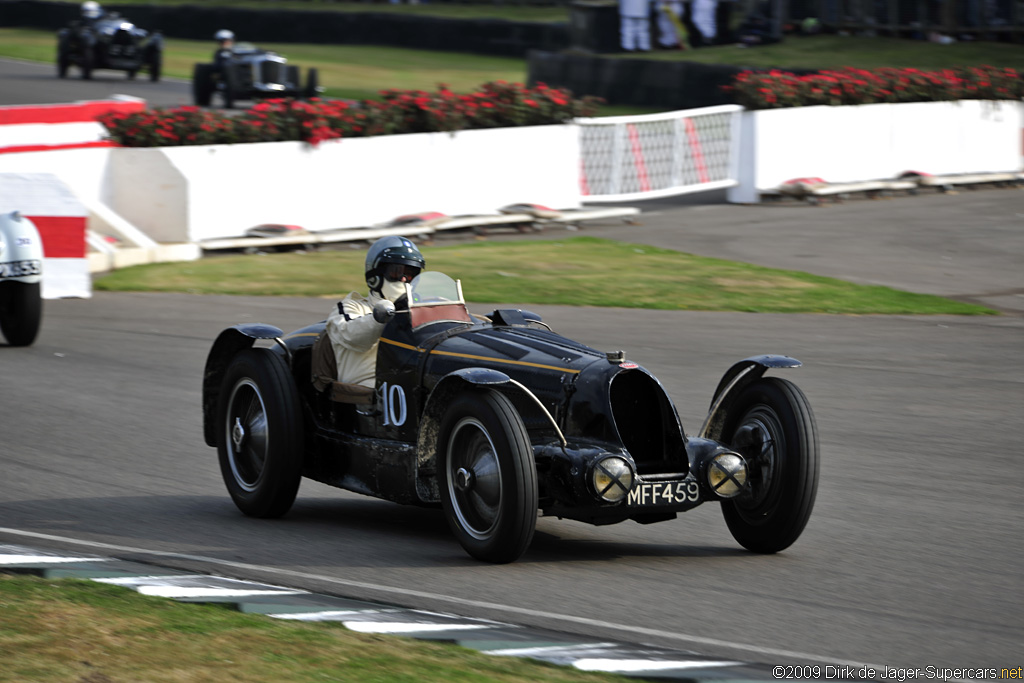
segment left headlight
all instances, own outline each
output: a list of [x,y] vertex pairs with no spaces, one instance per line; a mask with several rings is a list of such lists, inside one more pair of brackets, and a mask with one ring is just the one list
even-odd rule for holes
[[727,499],[739,495],[744,489],[747,479],[747,469],[745,460],[738,453],[724,451],[715,455],[707,464],[706,473],[707,482],[713,492],[720,498]]
[[599,460],[594,464],[591,474],[591,483],[598,496],[607,502],[617,502],[622,500],[629,492],[633,485],[634,473],[630,464],[623,458],[616,456],[609,456]]

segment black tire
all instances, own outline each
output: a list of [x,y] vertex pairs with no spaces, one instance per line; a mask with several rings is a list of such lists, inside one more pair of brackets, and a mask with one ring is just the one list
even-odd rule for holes
[[8,282],[0,285],[0,330],[10,346],[30,346],[35,340],[41,325],[42,311],[41,283]]
[[213,65],[209,64],[195,64],[193,71],[192,86],[193,98],[195,106],[207,107],[210,105],[214,87],[212,79],[213,69]]
[[301,478],[303,453],[303,425],[298,396],[294,381],[284,361],[267,348],[245,349],[234,357],[228,367],[223,380],[217,406],[217,440],[219,461],[223,479],[236,506],[247,515],[263,518],[280,517],[289,511],[296,497]]
[[304,97],[307,99],[311,99],[319,97],[319,89],[318,70],[315,68],[309,68],[307,76],[307,82],[304,91]]
[[507,563],[518,559],[530,544],[534,533],[538,506],[538,489],[536,468],[528,434],[522,420],[509,399],[496,390],[466,392],[456,398],[448,408],[441,425],[438,456],[442,506],[452,531],[465,550],[476,559],[494,563]]
[[92,74],[94,67],[94,59],[93,48],[90,46],[86,46],[83,50],[80,66],[81,74],[81,78],[84,80],[89,80],[92,78]]
[[293,92],[297,92],[301,90],[301,73],[298,66],[286,65],[285,68],[285,77],[286,81],[283,85]]
[[59,78],[63,79],[67,77],[68,69],[69,71],[70,61],[65,50],[59,48],[56,62],[57,66],[57,74]]
[[136,76],[136,70],[129,70],[126,72],[126,76],[128,80],[134,80]]
[[157,82],[160,80],[162,71],[162,52],[156,50],[148,64],[149,77],[151,82]]
[[734,538],[748,550],[761,553],[776,553],[790,546],[801,534],[813,509],[819,477],[819,448],[816,422],[806,397],[796,385],[784,379],[769,377],[755,382],[742,391],[726,420],[724,438],[748,460],[749,492],[722,503],[725,520]]
[[235,103],[238,79],[235,73],[234,65],[228,64],[224,69],[222,74],[223,82],[223,88],[221,91],[224,109],[230,109],[234,108]]

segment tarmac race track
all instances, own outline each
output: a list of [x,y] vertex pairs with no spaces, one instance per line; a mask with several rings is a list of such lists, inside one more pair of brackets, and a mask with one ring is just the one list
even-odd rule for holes
[[[817,507],[802,538],[775,557],[747,554],[730,537],[716,505],[707,505],[664,524],[597,527],[542,517],[533,545],[518,563],[494,567],[471,561],[451,536],[440,511],[400,506],[304,482],[292,512],[281,521],[247,519],[235,509],[222,484],[214,451],[201,440],[200,388],[206,352],[222,327],[259,320],[290,329],[324,318],[333,300],[97,293],[92,299],[47,301],[40,338],[32,348],[0,347],[0,542],[82,552],[90,548],[19,532],[212,558],[160,560],[160,564],[360,598],[674,648],[768,664],[857,662],[902,667],[1019,667],[1024,636],[1024,610],[1021,416],[1024,412],[1024,305],[1024,191],[990,190],[950,196],[927,196],[826,207],[740,207],[659,202],[638,226],[602,225],[584,232],[769,264],[806,263],[804,270],[983,300],[991,293],[1007,314],[985,317],[834,316],[604,310],[530,305],[558,332],[605,350],[621,349],[657,375],[675,399],[686,430],[697,430],[720,375],[737,359],[766,352],[795,355],[805,367],[774,373],[795,380],[808,394],[819,424],[823,458]],[[156,561],[146,553],[119,553],[129,559]]]
[[[58,79],[55,64],[45,64],[0,58],[0,105],[17,105],[69,103],[81,100],[98,100],[109,99],[116,95],[128,95],[146,100],[151,107],[171,107],[192,105],[191,81],[163,77],[159,82],[150,82],[147,74],[140,74],[133,80],[128,80],[125,72],[101,69],[94,72],[91,80],[82,80],[76,67],[70,68],[68,79]],[[56,52],[56,36],[53,47]]]

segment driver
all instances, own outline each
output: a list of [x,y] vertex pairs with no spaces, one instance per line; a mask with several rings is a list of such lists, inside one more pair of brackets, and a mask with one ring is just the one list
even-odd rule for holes
[[215,40],[219,43],[214,55],[214,64],[221,71],[225,65],[232,58],[235,37],[233,32],[226,29],[216,31]]
[[83,23],[90,26],[96,23],[96,21],[102,17],[103,11],[100,5],[94,0],[88,0],[82,4],[80,8],[81,19]]
[[366,252],[365,275],[370,294],[366,298],[354,291],[338,304],[327,320],[326,329],[336,359],[339,382],[362,385],[373,389],[375,383],[375,367],[378,342],[385,325],[395,314],[394,301],[406,294],[404,283],[409,282],[425,268],[425,259],[415,245],[407,238],[396,236],[379,238]]

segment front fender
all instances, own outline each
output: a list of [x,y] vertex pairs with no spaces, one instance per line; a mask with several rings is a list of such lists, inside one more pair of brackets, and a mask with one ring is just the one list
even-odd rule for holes
[[16,211],[0,215],[0,281],[13,281],[31,284],[41,283],[44,251],[40,234],[33,222]]
[[208,355],[204,371],[202,408],[203,412],[204,438],[208,446],[216,446],[216,430],[215,411],[224,374],[232,358],[242,350],[252,347],[257,339],[269,339],[280,340],[283,333],[279,328],[262,323],[238,324],[222,331],[215,341]]
[[417,449],[417,468],[419,475],[416,482],[418,496],[422,502],[437,502],[441,498],[438,484],[437,459],[441,424],[447,406],[459,392],[474,387],[492,388],[506,394],[527,424],[549,424],[556,434],[563,448],[565,444],[565,439],[550,413],[530,390],[504,373],[494,369],[471,367],[456,370],[441,378],[430,392],[420,419]]
[[724,374],[717,387],[707,415],[698,436],[714,440],[720,440],[724,426],[725,416],[738,395],[746,386],[762,377],[769,368],[790,368],[803,366],[800,361],[789,356],[767,354],[748,358],[736,363]]

